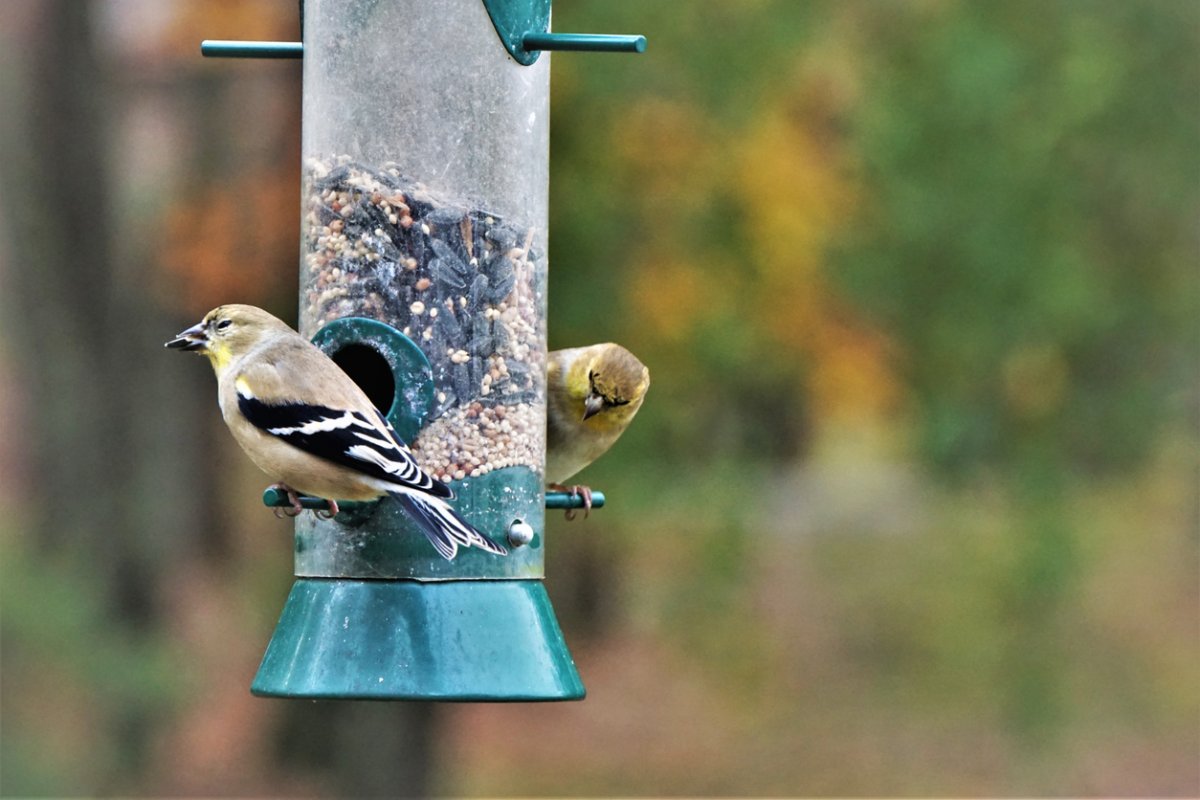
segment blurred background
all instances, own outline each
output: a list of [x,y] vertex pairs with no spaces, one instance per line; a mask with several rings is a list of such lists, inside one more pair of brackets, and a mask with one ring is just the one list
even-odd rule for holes
[[650,365],[654,386],[635,424],[612,452],[579,477],[609,495],[610,506],[570,525],[551,513],[546,584],[589,694],[583,703],[490,705],[320,703],[256,699],[247,690],[292,580],[290,527],[260,505],[263,478],[224,433],[207,365],[162,352],[164,340],[222,301],[256,302],[295,322],[299,229],[300,62],[202,60],[200,39],[298,39],[294,0],[14,0],[0,4],[0,714],[0,792],[6,795],[1195,795],[1200,792],[1200,329],[1200,5],[1188,0],[1040,3],[557,0],[555,29],[646,34],[644,56],[553,56],[550,346],[620,340]]

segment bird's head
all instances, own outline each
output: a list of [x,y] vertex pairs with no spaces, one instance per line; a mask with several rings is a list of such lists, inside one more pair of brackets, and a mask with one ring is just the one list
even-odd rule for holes
[[593,420],[593,425],[602,426],[610,424],[624,426],[639,409],[650,382],[648,369],[631,353],[620,345],[608,344],[595,346],[595,356],[585,361],[587,369],[587,389],[582,398],[583,406],[582,420]]
[[246,352],[273,330],[281,328],[290,330],[285,323],[262,309],[253,306],[240,304],[230,304],[217,307],[208,313],[201,322],[183,331],[175,338],[165,343],[166,348],[196,352],[205,355],[219,371],[229,364],[232,359]]

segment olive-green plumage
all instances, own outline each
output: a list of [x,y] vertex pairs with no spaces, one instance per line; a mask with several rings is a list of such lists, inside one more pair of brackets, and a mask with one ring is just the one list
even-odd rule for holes
[[546,482],[559,485],[573,476],[609,449],[629,425],[642,403],[650,382],[648,369],[629,351],[617,344],[603,343],[586,347],[560,350],[549,353],[547,376],[547,439]]

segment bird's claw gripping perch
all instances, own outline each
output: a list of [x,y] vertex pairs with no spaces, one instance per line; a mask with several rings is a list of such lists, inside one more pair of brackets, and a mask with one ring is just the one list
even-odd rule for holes
[[326,501],[328,504],[328,509],[314,510],[314,515],[319,519],[326,520],[330,520],[339,513],[339,506],[335,500],[330,499]]
[[290,517],[296,517],[304,510],[297,492],[293,489],[285,484],[281,482],[272,485],[268,488],[277,490],[286,494],[290,503],[290,507],[282,507],[274,509],[274,513],[277,518]]
[[[277,518],[293,518],[298,516],[306,510],[298,492],[283,483],[276,483],[268,487],[268,491],[272,489],[285,494],[291,506],[284,506],[276,507],[273,512]],[[317,518],[325,520],[331,519],[341,511],[336,500],[329,499],[322,501],[327,504],[327,508],[309,508]]]
[[[592,491],[589,486],[583,485],[578,485],[566,486],[559,484],[551,484],[549,488],[558,491],[565,492],[573,497],[578,497],[582,498],[585,519],[589,516],[592,505]],[[564,513],[564,518],[569,521],[575,519],[577,511],[573,508],[569,508]]]

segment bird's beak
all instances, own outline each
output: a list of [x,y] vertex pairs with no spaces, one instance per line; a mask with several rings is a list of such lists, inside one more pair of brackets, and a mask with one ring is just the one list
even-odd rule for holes
[[206,350],[208,343],[204,323],[200,322],[184,331],[175,338],[165,343],[165,347],[171,349],[178,349],[187,351]]
[[585,410],[582,419],[586,420],[598,412],[603,408],[604,401],[602,396],[597,394],[590,394],[585,401]]

